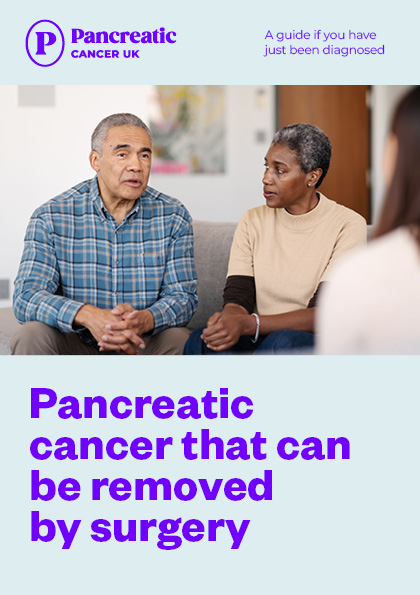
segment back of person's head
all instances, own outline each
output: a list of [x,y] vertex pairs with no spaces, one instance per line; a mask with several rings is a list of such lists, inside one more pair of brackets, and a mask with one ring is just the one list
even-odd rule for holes
[[395,161],[393,165],[394,169],[387,191],[376,235],[381,236],[401,226],[408,226],[420,244],[420,87],[418,86],[405,95],[396,108],[392,122],[390,140],[396,147]]
[[275,135],[272,142],[273,145],[283,145],[295,153],[298,161],[303,171],[307,173],[319,168],[322,169],[322,174],[315,187],[319,187],[326,175],[329,168],[331,156],[331,144],[329,138],[321,129],[314,125],[306,123],[299,123],[286,126],[279,130]]

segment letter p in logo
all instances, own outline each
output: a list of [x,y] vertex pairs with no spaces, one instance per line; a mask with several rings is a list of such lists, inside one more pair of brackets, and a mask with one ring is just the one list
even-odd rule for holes
[[45,46],[49,46],[54,44],[56,42],[57,38],[55,34],[51,32],[40,32],[36,32],[37,40],[37,48],[36,55],[46,55]]
[[60,59],[64,52],[65,42],[63,32],[57,24],[49,20],[41,20],[32,25],[26,36],[26,50],[29,57],[36,65],[44,67],[52,66]]

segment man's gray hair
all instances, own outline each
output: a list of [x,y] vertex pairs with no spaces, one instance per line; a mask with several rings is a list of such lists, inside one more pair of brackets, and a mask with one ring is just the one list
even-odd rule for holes
[[279,130],[275,135],[271,144],[276,145],[280,144],[285,146],[294,152],[301,167],[304,172],[308,173],[320,167],[323,173],[315,187],[319,187],[326,175],[329,167],[331,156],[331,144],[329,139],[325,133],[318,127],[307,123],[300,123],[287,126]]
[[113,114],[103,119],[96,127],[91,138],[91,149],[102,155],[103,146],[109,129],[116,126],[133,126],[145,130],[149,137],[152,143],[152,137],[149,127],[138,117],[129,113],[116,113],[118,114]]

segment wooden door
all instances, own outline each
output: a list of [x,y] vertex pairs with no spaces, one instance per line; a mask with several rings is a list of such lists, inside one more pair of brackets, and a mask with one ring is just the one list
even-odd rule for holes
[[363,215],[369,222],[370,218],[370,115],[368,100],[369,87],[351,85],[301,86],[277,86],[277,116],[278,128],[294,123],[305,122],[317,125],[329,136],[332,146],[332,160],[327,176],[320,189],[323,194],[339,203],[349,207]]

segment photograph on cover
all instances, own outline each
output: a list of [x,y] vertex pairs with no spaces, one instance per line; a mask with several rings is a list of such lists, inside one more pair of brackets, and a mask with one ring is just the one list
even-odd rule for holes
[[3,146],[2,162],[9,175],[2,178],[1,249],[3,256],[0,273],[0,354],[184,354],[189,355],[252,354],[419,353],[420,329],[413,322],[412,312],[419,293],[417,168],[411,165],[418,152],[420,109],[418,89],[407,86],[330,85],[326,86],[228,86],[216,85],[164,86],[43,86],[0,86],[2,128],[13,147]]

